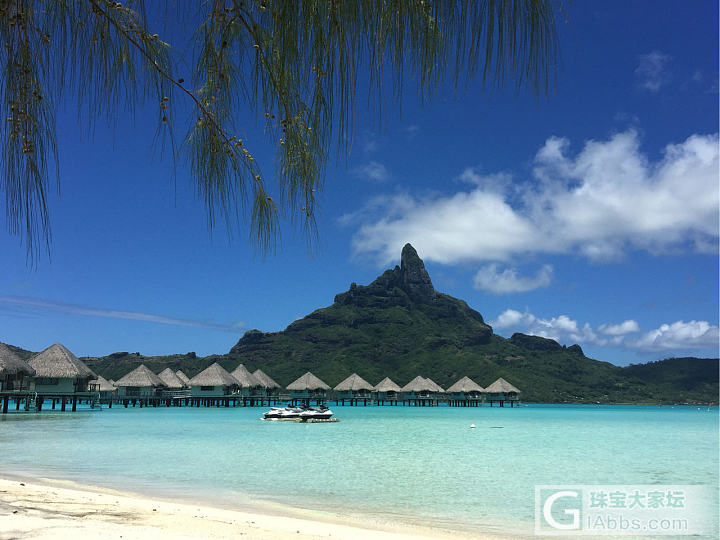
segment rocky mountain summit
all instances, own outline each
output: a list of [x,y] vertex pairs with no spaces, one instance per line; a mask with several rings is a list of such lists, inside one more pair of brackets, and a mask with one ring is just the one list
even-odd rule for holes
[[345,305],[388,307],[394,305],[408,306],[414,302],[425,303],[432,303],[442,296],[437,294],[422,261],[411,244],[406,244],[402,250],[401,259],[401,265],[386,271],[368,286],[358,286],[353,282],[348,291],[335,296],[335,303]]

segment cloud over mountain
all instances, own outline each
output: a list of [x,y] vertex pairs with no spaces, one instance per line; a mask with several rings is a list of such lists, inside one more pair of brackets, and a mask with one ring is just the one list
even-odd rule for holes
[[509,182],[507,174],[477,176],[466,170],[460,177],[472,185],[471,189],[448,195],[422,197],[405,193],[374,200],[353,240],[355,253],[373,256],[383,265],[395,260],[405,242],[412,242],[427,260],[448,264],[466,261],[506,262],[523,255],[579,253],[592,260],[613,260],[637,249],[654,254],[672,251],[715,252],[718,235],[718,135],[692,135],[682,142],[665,146],[662,158],[654,162],[641,152],[637,131],[631,130],[614,135],[606,141],[589,140],[578,154],[572,156],[569,140],[558,137],[550,137],[536,154],[530,180]]
[[483,267],[477,272],[474,278],[474,285],[476,289],[497,294],[515,293],[524,292],[539,288],[547,287],[552,282],[553,267],[550,265],[545,265],[541,267],[536,275],[531,277],[520,276],[516,268],[506,268],[500,272],[498,264],[491,264]]
[[657,328],[643,333],[639,336],[632,336],[641,332],[639,324],[634,320],[630,319],[617,324],[605,323],[594,328],[588,323],[581,324],[566,315],[545,318],[539,317],[527,311],[523,312],[507,308],[490,324],[497,330],[503,330],[507,333],[518,332],[554,339],[560,343],[618,347],[644,352],[666,352],[672,354],[681,354],[697,350],[716,351],[720,337],[719,327],[706,321],[679,321],[663,324]]

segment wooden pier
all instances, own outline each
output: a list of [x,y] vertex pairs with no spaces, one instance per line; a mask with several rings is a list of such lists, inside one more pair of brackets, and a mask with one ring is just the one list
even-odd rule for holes
[[76,412],[78,404],[88,404],[92,406],[99,404],[98,394],[90,392],[68,394],[62,393],[53,394],[47,393],[40,394],[33,391],[10,391],[0,393],[0,400],[2,403],[2,414],[8,413],[10,409],[10,401],[14,401],[14,410],[18,411],[22,408],[25,411],[33,410],[38,412],[42,411],[44,406],[48,403],[50,410],[56,410],[56,408],[63,412],[69,407],[72,412]]
[[450,395],[407,396],[396,396],[391,399],[379,396],[345,399],[335,397],[335,399],[318,396],[312,397],[292,397],[288,394],[280,394],[273,396],[244,396],[240,394],[207,397],[201,396],[191,396],[189,392],[159,393],[153,396],[124,396],[100,397],[100,392],[62,393],[39,393],[28,390],[0,391],[0,412],[4,414],[11,411],[39,411],[48,410],[64,412],[69,411],[75,412],[80,404],[105,407],[110,409],[114,406],[126,408],[189,407],[212,407],[216,408],[247,407],[268,407],[287,403],[293,406],[318,406],[334,401],[335,405],[350,406],[385,406],[430,407],[446,406],[451,407],[516,407],[520,405],[517,396],[497,395],[461,399]]

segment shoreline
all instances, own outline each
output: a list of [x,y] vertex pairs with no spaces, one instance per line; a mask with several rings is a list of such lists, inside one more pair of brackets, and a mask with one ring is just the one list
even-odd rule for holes
[[186,498],[162,498],[55,479],[26,477],[3,473],[0,477],[0,540],[23,538],[51,539],[69,537],[80,539],[96,539],[100,530],[105,538],[137,539],[154,538],[172,539],[217,538],[248,538],[262,540],[289,538],[301,539],[337,538],[366,540],[406,540],[471,539],[495,540],[521,537],[500,535],[481,534],[402,523],[371,523],[345,516],[320,513],[279,504],[272,504],[263,509],[217,505],[205,500],[193,501]]

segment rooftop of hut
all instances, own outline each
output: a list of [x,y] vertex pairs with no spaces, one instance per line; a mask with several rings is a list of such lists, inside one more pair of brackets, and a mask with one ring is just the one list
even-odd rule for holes
[[98,390],[102,392],[113,392],[117,388],[109,381],[100,375],[98,377],[94,382],[98,385]]
[[190,380],[185,373],[181,370],[177,370],[175,373],[187,386]]
[[189,380],[189,386],[228,386],[239,385],[239,382],[226,370],[216,362],[211,365]]
[[186,383],[170,368],[166,368],[166,369],[159,373],[158,376],[165,384],[167,388],[172,389],[182,389],[186,387]]
[[375,388],[371,384],[355,373],[351,375],[334,387],[334,391],[359,391],[364,390],[371,391]]
[[473,392],[484,392],[485,390],[466,375],[459,380],[447,389],[447,392],[451,393],[462,392],[466,393]]
[[20,373],[27,375],[34,375],[35,371],[28,363],[23,360],[11,349],[5,343],[0,343],[0,376],[13,375]]
[[143,364],[142,364],[130,372],[114,383],[115,387],[151,387],[155,388],[160,387],[165,387],[166,383],[162,379]]
[[421,392],[425,391],[430,392],[436,392],[437,385],[428,379],[418,375],[404,386],[401,389],[402,392]]
[[379,392],[402,392],[401,388],[393,381],[388,377],[386,377],[375,386],[374,389]]
[[517,388],[502,378],[498,378],[497,380],[487,387],[486,387],[485,391],[489,393],[520,393],[521,391]]
[[69,378],[88,377],[94,379],[98,376],[71,352],[60,343],[55,343],[38,354],[29,360],[28,364],[35,370],[37,377],[60,378]]
[[442,387],[429,378],[426,378],[426,381],[431,385],[432,389],[432,391],[437,392],[444,393],[445,391]]
[[257,369],[252,375],[266,388],[271,388],[269,389],[277,388],[281,388],[281,385],[280,385],[260,369]]
[[329,390],[330,388],[328,385],[310,372],[307,372],[288,386],[287,387],[288,390],[300,391],[307,390]]
[[230,373],[238,382],[240,387],[242,388],[265,387],[265,385],[258,380],[253,374],[249,372],[245,366],[242,363],[237,366],[237,368]]

